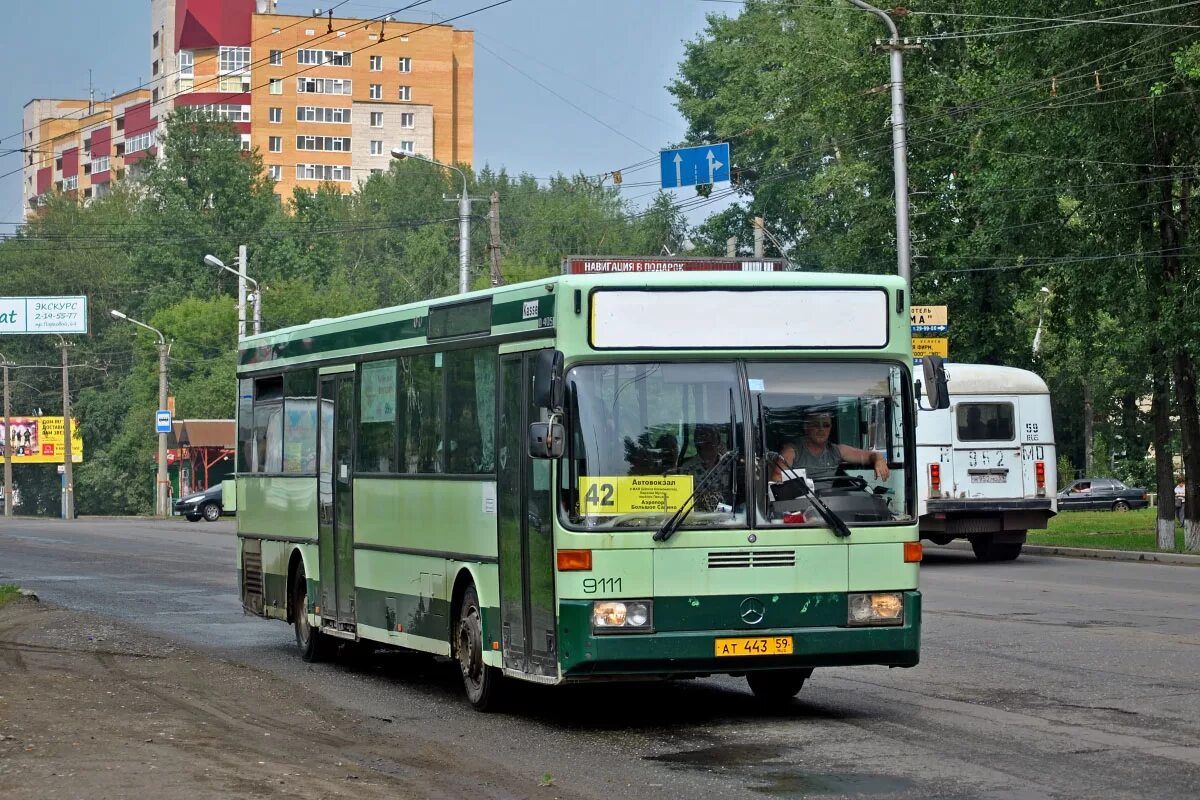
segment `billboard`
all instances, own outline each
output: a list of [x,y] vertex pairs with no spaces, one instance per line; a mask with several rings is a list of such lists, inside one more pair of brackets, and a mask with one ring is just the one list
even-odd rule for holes
[[[8,417],[12,446],[12,460],[14,464],[64,463],[64,425],[62,417]],[[82,463],[84,449],[77,420],[72,419],[72,463]],[[9,442],[5,437],[2,417],[0,417],[0,457],[8,451]]]
[[0,297],[0,335],[17,334],[86,334],[88,330],[87,297],[83,296],[65,297]]

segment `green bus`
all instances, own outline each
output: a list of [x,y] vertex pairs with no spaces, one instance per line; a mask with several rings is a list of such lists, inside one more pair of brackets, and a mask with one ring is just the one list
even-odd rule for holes
[[[815,667],[872,664],[909,667],[919,663],[920,608],[914,424],[921,383],[913,378],[907,286],[893,276],[783,272],[731,260],[699,272],[687,263],[572,259],[556,277],[290,327],[246,338],[239,349],[237,519],[240,596],[248,612],[292,623],[303,658],[317,661],[343,642],[414,649],[457,659],[470,703],[483,711],[497,701],[508,678],[547,684],[633,678],[745,675],[755,696],[792,698]],[[930,403],[944,402],[944,379],[926,369]]]

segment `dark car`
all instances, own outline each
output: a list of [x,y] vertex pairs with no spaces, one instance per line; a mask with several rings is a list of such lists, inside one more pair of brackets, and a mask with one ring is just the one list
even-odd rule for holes
[[218,520],[223,513],[222,492],[222,485],[218,483],[208,489],[198,493],[190,495],[177,501],[174,506],[175,512],[193,522],[203,519],[210,522]]
[[1057,494],[1058,510],[1103,510],[1124,511],[1146,507],[1150,504],[1146,488],[1126,487],[1120,480],[1108,478],[1085,478],[1074,481]]

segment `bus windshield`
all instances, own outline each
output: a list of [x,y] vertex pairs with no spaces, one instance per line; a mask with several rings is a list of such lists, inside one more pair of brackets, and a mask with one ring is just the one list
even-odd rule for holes
[[912,521],[911,499],[907,495],[905,401],[908,394],[904,371],[899,365],[875,363],[823,363],[753,362],[746,365],[751,398],[756,461],[762,468],[756,499],[759,525],[825,525],[807,498],[778,485],[786,481],[802,479],[810,483],[812,491],[847,525]]
[[657,528],[696,492],[694,506],[681,528],[740,527],[746,526],[745,458],[721,457],[728,452],[747,453],[742,440],[742,400],[735,364],[731,363],[643,363],[578,366],[568,371],[571,433],[563,473],[563,494],[570,524],[588,529]]

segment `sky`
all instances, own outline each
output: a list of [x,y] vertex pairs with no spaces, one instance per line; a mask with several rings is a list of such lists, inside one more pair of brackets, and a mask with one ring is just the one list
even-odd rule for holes
[[[738,6],[691,0],[512,0],[506,4],[452,22],[457,27],[475,31],[475,167],[490,166],[544,178],[557,173],[598,175],[657,156],[659,149],[684,142],[686,127],[665,87],[674,79],[685,43],[703,32],[706,14],[736,13]],[[100,0],[8,0],[0,53],[0,137],[21,131],[23,105],[34,97],[87,97],[90,69],[98,98],[139,85],[149,74],[149,3],[145,0],[103,0],[104,13],[95,13]],[[418,22],[445,19],[486,6],[496,0],[434,0],[397,18]],[[0,177],[0,232],[9,232],[21,218],[21,173]],[[374,17],[407,4],[404,0],[354,0],[336,9],[337,16]],[[279,12],[298,14],[334,4],[328,0],[280,0]],[[640,207],[653,198],[655,186],[627,186],[623,194]],[[624,175],[627,183],[657,181],[657,166]],[[1,155],[0,175],[20,169],[20,155]],[[674,192],[680,201],[695,195],[690,189]],[[16,139],[0,142],[0,154],[14,145]]]

